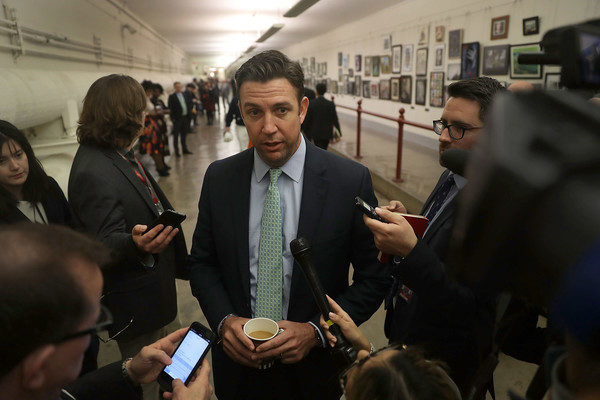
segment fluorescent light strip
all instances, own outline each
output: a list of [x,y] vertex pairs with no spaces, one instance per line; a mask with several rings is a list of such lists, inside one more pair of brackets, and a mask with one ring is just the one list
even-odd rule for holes
[[290,18],[295,17],[296,17],[301,14],[309,8],[319,1],[320,0],[300,0],[282,16]]
[[284,27],[284,24],[274,24],[255,42],[261,43],[265,41]]

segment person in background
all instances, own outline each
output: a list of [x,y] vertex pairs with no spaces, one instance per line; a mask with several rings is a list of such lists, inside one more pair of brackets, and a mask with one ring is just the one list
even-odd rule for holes
[[329,143],[333,136],[333,131],[334,127],[341,133],[341,129],[339,123],[337,114],[334,103],[324,97],[327,87],[325,83],[320,83],[316,85],[317,97],[310,101],[306,118],[302,126],[306,136],[312,139],[315,144],[326,151]]
[[225,112],[229,111],[228,110],[227,105],[228,105],[230,101],[229,100],[231,90],[229,82],[225,80],[220,83],[220,96],[222,100],[224,109]]
[[[191,99],[192,103],[190,123],[188,127],[188,133],[195,133],[195,129],[197,126],[197,117],[198,113],[197,108],[199,100],[198,93],[198,89],[194,82],[186,84],[186,90],[183,92],[187,99]],[[191,122],[193,122],[193,127],[192,129]]]
[[161,126],[159,122],[165,114],[163,110],[156,107],[151,100],[154,92],[154,84],[148,80],[141,82],[146,94],[146,104],[144,126],[144,132],[139,141],[139,154],[147,154],[151,156],[155,163],[158,174],[164,177],[169,176],[168,168],[165,163],[164,158],[164,140],[161,131]]
[[51,224],[72,225],[72,220],[70,208],[64,194],[55,180],[46,174],[39,160],[35,157],[32,147],[23,133],[9,122],[0,120],[0,224],[28,221],[45,224]]
[[234,88],[234,94],[230,104],[229,105],[229,109],[226,115],[225,120],[226,127],[224,132],[229,132],[231,123],[235,119],[236,124],[235,127],[235,132],[239,142],[240,150],[241,152],[249,147],[249,137],[239,107],[239,100]]
[[[155,83],[153,85],[152,95],[150,99],[155,108],[158,112],[155,117],[155,121],[158,126],[158,130],[160,134],[160,137],[163,143],[163,154],[165,157],[170,155],[168,133],[169,128],[165,116],[170,114],[170,111],[164,102],[161,97],[164,91],[162,85]],[[165,167],[169,170],[172,168],[165,162]]]
[[182,92],[181,82],[174,82],[174,93],[171,94],[168,99],[168,106],[173,124],[174,150],[176,157],[180,157],[178,140],[181,140],[181,149],[184,154],[193,154],[189,150],[186,144],[186,136],[189,130],[190,119],[194,101]]
[[[422,352],[418,348],[401,345],[392,345],[376,350],[365,335],[355,324],[349,315],[332,299],[327,296],[332,311],[329,315],[330,320],[339,326],[344,336],[357,352],[357,360],[340,374],[340,384],[347,400],[461,400],[460,390],[446,372],[446,367],[442,362],[424,359]],[[321,316],[320,323],[326,334],[330,347],[335,345],[336,339],[329,331],[329,326]]]

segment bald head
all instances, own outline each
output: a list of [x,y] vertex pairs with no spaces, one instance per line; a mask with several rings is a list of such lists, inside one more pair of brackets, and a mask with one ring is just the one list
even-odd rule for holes
[[512,83],[508,88],[508,90],[514,93],[515,92],[525,92],[532,91],[536,88],[530,83],[525,81],[519,81]]

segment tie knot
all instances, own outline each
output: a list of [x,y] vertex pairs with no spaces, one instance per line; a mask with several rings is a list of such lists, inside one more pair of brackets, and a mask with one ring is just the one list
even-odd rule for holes
[[272,168],[269,170],[270,178],[270,182],[271,184],[275,184],[277,181],[282,172],[283,171],[279,168]]

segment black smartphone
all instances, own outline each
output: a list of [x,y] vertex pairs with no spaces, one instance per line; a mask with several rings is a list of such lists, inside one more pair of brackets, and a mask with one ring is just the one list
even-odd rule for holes
[[355,198],[355,205],[359,210],[370,218],[375,219],[382,222],[387,223],[387,221],[385,220],[376,213],[374,208],[358,196],[356,197]]
[[176,212],[173,210],[167,209],[151,224],[147,227],[146,233],[161,223],[164,227],[168,226],[177,227],[186,219],[186,215]]
[[172,380],[179,379],[187,385],[201,364],[216,337],[212,331],[198,322],[193,322],[190,327],[186,335],[178,346],[171,358],[173,363],[165,367],[156,380],[164,391],[172,392]]

